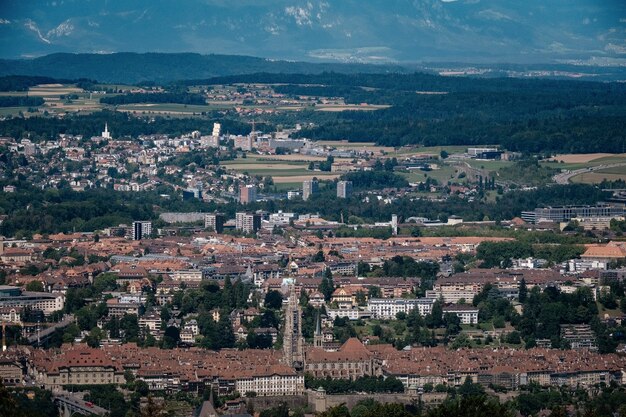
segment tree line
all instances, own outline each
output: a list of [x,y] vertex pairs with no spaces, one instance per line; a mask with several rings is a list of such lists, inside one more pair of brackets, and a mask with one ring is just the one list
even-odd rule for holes
[[185,92],[183,93],[133,93],[110,96],[100,98],[101,103],[113,105],[118,105],[140,103],[176,103],[190,105],[203,105],[207,103],[204,95]]

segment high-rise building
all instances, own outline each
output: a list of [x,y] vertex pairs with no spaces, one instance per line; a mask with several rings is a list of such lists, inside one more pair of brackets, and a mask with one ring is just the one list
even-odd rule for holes
[[240,203],[242,204],[246,204],[254,202],[257,200],[257,189],[255,185],[244,185],[240,187]]
[[222,213],[206,213],[205,216],[205,228],[209,228],[213,230],[218,233],[223,233],[225,220],[225,215]]
[[317,179],[313,179],[311,180],[307,180],[303,181],[303,200],[308,200],[311,195],[317,193],[319,189],[319,185]]
[[221,133],[221,124],[219,123],[214,123],[212,132],[212,136],[215,137],[219,138],[219,137]]
[[244,232],[245,233],[254,233],[261,228],[261,215],[256,213],[237,212],[236,215],[236,229]]
[[151,233],[152,229],[152,223],[149,221],[134,221],[133,224],[133,240],[140,240],[149,237]]
[[351,181],[339,181],[337,184],[337,197],[340,198],[348,198],[352,195],[353,185]]

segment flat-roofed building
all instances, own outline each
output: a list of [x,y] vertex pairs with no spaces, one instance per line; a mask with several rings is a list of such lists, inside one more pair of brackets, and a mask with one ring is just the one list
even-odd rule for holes
[[211,229],[217,233],[223,233],[224,229],[225,219],[225,215],[222,213],[208,213],[204,215],[205,228]]
[[353,183],[350,181],[339,181],[337,184],[337,197],[340,198],[348,198],[351,196],[353,189]]
[[309,199],[311,195],[315,194],[318,192],[319,188],[319,184],[316,178],[311,180],[307,180],[303,181],[303,191],[302,196],[305,201]]

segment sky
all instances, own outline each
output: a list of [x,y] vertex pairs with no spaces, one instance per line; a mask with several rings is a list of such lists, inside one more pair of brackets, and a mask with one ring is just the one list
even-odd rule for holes
[[626,0],[304,0],[28,0],[1,0],[0,5],[0,58],[30,58],[57,52],[89,53],[136,52],[187,52],[249,55],[276,59],[343,62],[394,63],[450,61],[485,63],[547,63],[575,61],[596,64],[626,64]]

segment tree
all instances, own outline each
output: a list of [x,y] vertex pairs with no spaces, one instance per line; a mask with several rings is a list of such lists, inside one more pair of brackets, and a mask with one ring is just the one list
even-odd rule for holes
[[522,278],[519,285],[519,294],[518,298],[520,303],[525,303],[527,298],[528,292],[528,291],[525,279],[522,276]]
[[162,343],[162,347],[165,349],[171,349],[177,346],[177,345],[180,340],[180,329],[175,326],[168,326],[165,330]]
[[26,290],[29,291],[38,292],[42,292],[44,291],[44,287],[42,282],[40,281],[30,281],[26,286]]
[[219,341],[219,348],[231,348],[235,347],[236,340],[228,314],[221,314],[220,320],[218,321],[217,328],[217,332],[220,336]]
[[330,273],[330,269],[327,269],[328,273],[325,274],[318,288],[319,291],[323,294],[326,301],[330,300],[335,288],[332,279],[332,273]]
[[270,290],[266,295],[265,297],[264,304],[266,308],[277,310],[281,308],[282,308],[282,303],[283,299],[282,294],[278,291],[274,290]]
[[325,258],[324,256],[324,252],[321,250],[320,250],[311,258],[312,262],[324,262]]
[[440,155],[441,159],[447,159],[449,157],[449,153],[445,150],[441,150]]
[[[348,409],[345,404],[340,404],[342,405],[335,406],[330,408],[326,411],[319,414],[318,416],[321,417],[350,417],[350,414]],[[260,416],[263,417],[265,416]]]

